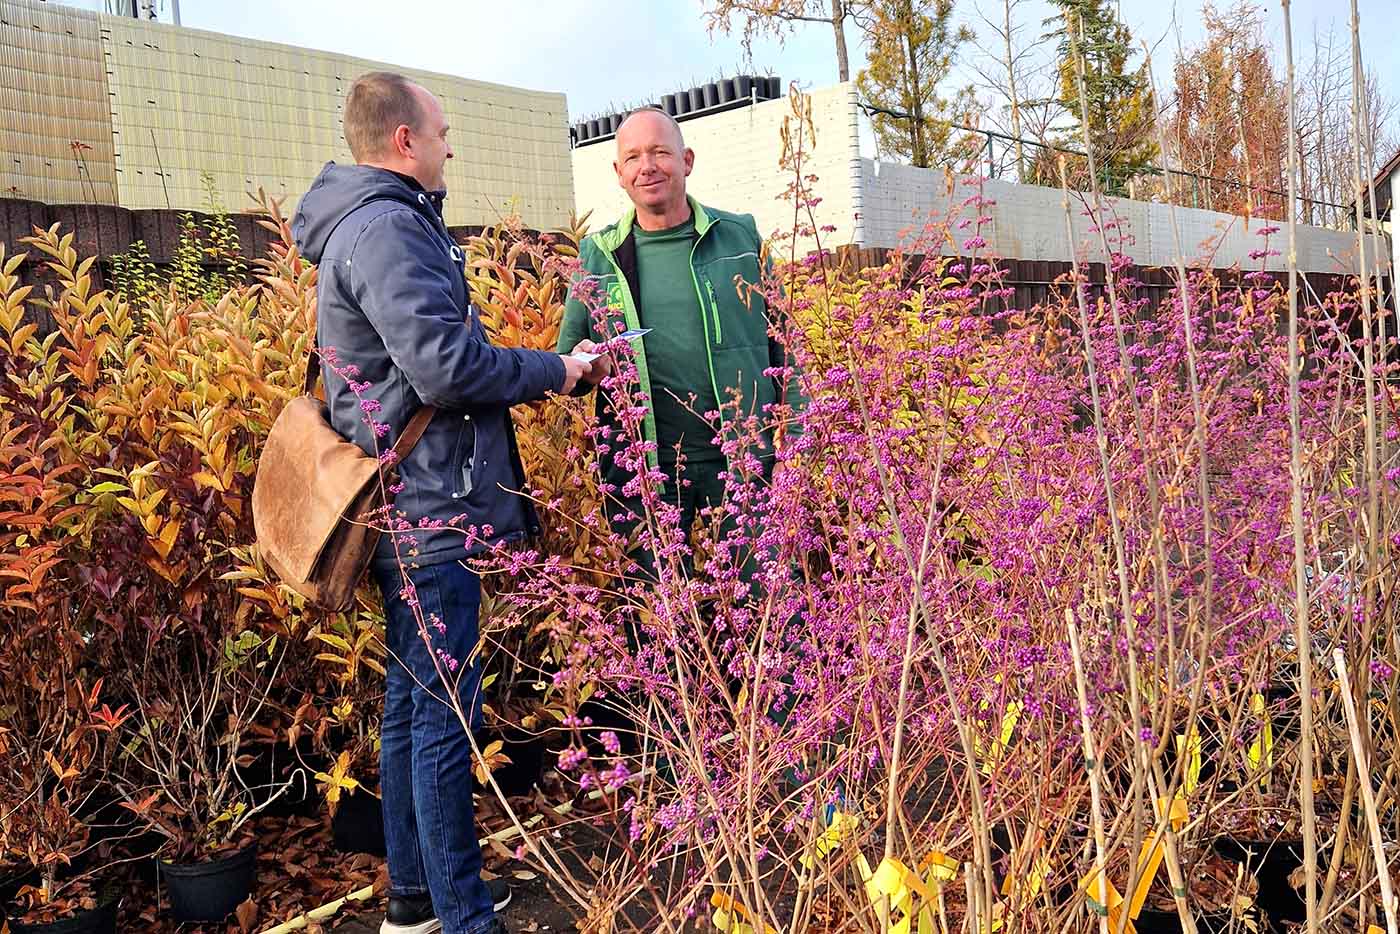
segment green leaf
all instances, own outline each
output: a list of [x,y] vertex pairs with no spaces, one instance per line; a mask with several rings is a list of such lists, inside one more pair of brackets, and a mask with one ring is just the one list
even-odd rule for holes
[[89,493],[98,494],[121,492],[127,491],[128,487],[122,484],[108,481],[97,484],[88,490]]
[[348,641],[331,633],[317,632],[315,634],[318,639],[339,649],[346,652],[353,652],[353,648]]

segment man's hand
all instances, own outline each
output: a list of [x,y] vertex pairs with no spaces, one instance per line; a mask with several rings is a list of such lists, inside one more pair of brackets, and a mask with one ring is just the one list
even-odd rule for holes
[[565,376],[563,384],[558,393],[567,395],[573,392],[580,379],[586,378],[591,371],[591,366],[569,355],[560,355],[565,367]]
[[[591,385],[596,385],[613,372],[614,362],[610,353],[596,357],[591,363],[589,372],[585,378]],[[600,346],[591,340],[585,339],[575,345],[570,353],[596,353]]]

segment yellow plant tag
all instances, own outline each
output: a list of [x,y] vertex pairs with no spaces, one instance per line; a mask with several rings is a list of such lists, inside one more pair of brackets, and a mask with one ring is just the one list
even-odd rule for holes
[[[728,934],[755,934],[756,930],[747,909],[732,897],[719,892],[712,893],[711,904],[714,909],[711,920],[717,929]],[[778,934],[773,928],[765,924],[764,928],[765,934]]]
[[[1136,886],[1129,904],[1129,917],[1134,920],[1138,918],[1151,885],[1158,873],[1165,854],[1165,842],[1157,837],[1156,833],[1150,833],[1144,841],[1138,862],[1139,872]],[[1168,817],[1172,830],[1177,831],[1184,825],[1188,816],[1186,803],[1181,797],[1168,802],[1164,799],[1158,799],[1158,806]]]
[[[1012,701],[1007,704],[1001,723],[995,746],[990,755],[986,754],[981,742],[975,738],[976,751],[983,760],[980,769],[984,775],[990,775],[996,764],[1008,748],[1023,706],[1017,701]],[[984,702],[983,709],[988,705]]]
[[[1098,870],[1091,870],[1081,881],[1081,885],[1086,893],[1086,903],[1091,911],[1098,915],[1107,917],[1116,931],[1120,921],[1120,915],[1124,900],[1109,878],[1105,878],[1101,881],[1106,892],[1106,904],[1100,901],[1101,896]],[[1135,928],[1131,920],[1126,920],[1123,931],[1135,934]]]
[[[910,934],[912,924],[917,916],[920,934],[932,928],[932,915],[928,904],[936,897],[936,893],[925,884],[922,879],[899,860],[888,856],[879,865],[867,883],[867,891],[873,889],[872,901],[878,906],[878,896],[888,897],[891,908],[902,917],[893,919],[889,929],[892,934]],[[916,910],[915,895],[919,898],[919,906]]]
[[804,853],[799,860],[802,866],[809,869],[820,859],[825,859],[831,851],[837,849],[857,826],[858,820],[854,815],[838,811],[834,814],[828,827],[814,840],[812,850],[816,853]]
[[1273,766],[1273,734],[1271,721],[1262,694],[1256,692],[1251,698],[1251,711],[1262,719],[1261,731],[1247,750],[1247,761],[1252,771],[1259,771],[1262,764],[1265,768],[1259,779],[1260,787],[1267,789]]
[[712,922],[718,930],[727,934],[753,934],[753,927],[745,922],[733,920],[724,909],[715,909],[712,915]]
[[1022,902],[1032,899],[1040,893],[1050,869],[1048,858],[1042,853],[1046,830],[1044,826],[1037,826],[1013,853],[1011,865],[1001,887],[1001,894],[1005,896],[1017,895]]
[[1182,787],[1178,793],[1189,796],[1198,785],[1201,768],[1201,741],[1198,733],[1193,727],[1188,734],[1177,734],[1175,738],[1178,757],[1183,756],[1187,758],[1186,770]]
[[959,865],[956,859],[940,851],[935,850],[930,852],[920,864],[920,871],[928,870],[929,885],[938,885],[955,879]]

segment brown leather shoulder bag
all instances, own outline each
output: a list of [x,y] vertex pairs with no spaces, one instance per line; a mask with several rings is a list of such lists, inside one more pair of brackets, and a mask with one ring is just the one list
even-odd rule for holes
[[[384,490],[394,482],[388,470],[381,484],[379,461],[345,439],[330,424],[325,404],[312,394],[321,369],[318,351],[311,349],[303,394],[287,404],[275,421],[259,457],[252,500],[256,540],[263,559],[286,584],[317,606],[334,611],[348,611],[353,605],[355,591],[374,554],[382,531],[383,517],[376,513],[383,503]],[[421,438],[436,410],[430,405],[417,410],[393,446],[396,464],[401,464]]]

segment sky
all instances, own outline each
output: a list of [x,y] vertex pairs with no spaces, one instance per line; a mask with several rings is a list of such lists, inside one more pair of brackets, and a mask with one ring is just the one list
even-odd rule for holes
[[[837,83],[832,30],[821,24],[803,25],[783,43],[770,40],[755,43],[752,63],[747,62],[737,37],[706,33],[700,0],[396,0],[392,3],[335,0],[180,0],[181,18],[186,26],[337,52],[395,64],[532,89],[565,92],[572,120],[658,99],[664,93],[715,78],[754,71],[779,75],[809,89]],[[1159,84],[1178,50],[1202,39],[1201,0],[1120,0],[1120,14],[1139,40],[1153,45]],[[1394,96],[1400,92],[1400,1],[1359,0],[1363,58]],[[1293,0],[1295,49],[1310,43],[1313,29],[1335,28],[1335,41],[1349,43],[1349,4],[1344,0]],[[1001,0],[957,0],[954,15],[972,26],[982,40],[995,40],[979,22],[978,6],[996,16]],[[1023,37],[1033,40],[1051,9],[1046,0],[1024,0],[1016,16],[1028,24]],[[1283,30],[1280,0],[1262,2],[1266,32],[1277,51],[1282,49]],[[975,84],[976,49],[968,48],[951,81]],[[854,70],[864,57],[853,31],[848,31]],[[100,10],[107,0],[63,0],[77,6]],[[156,0],[168,22],[171,0]]]

